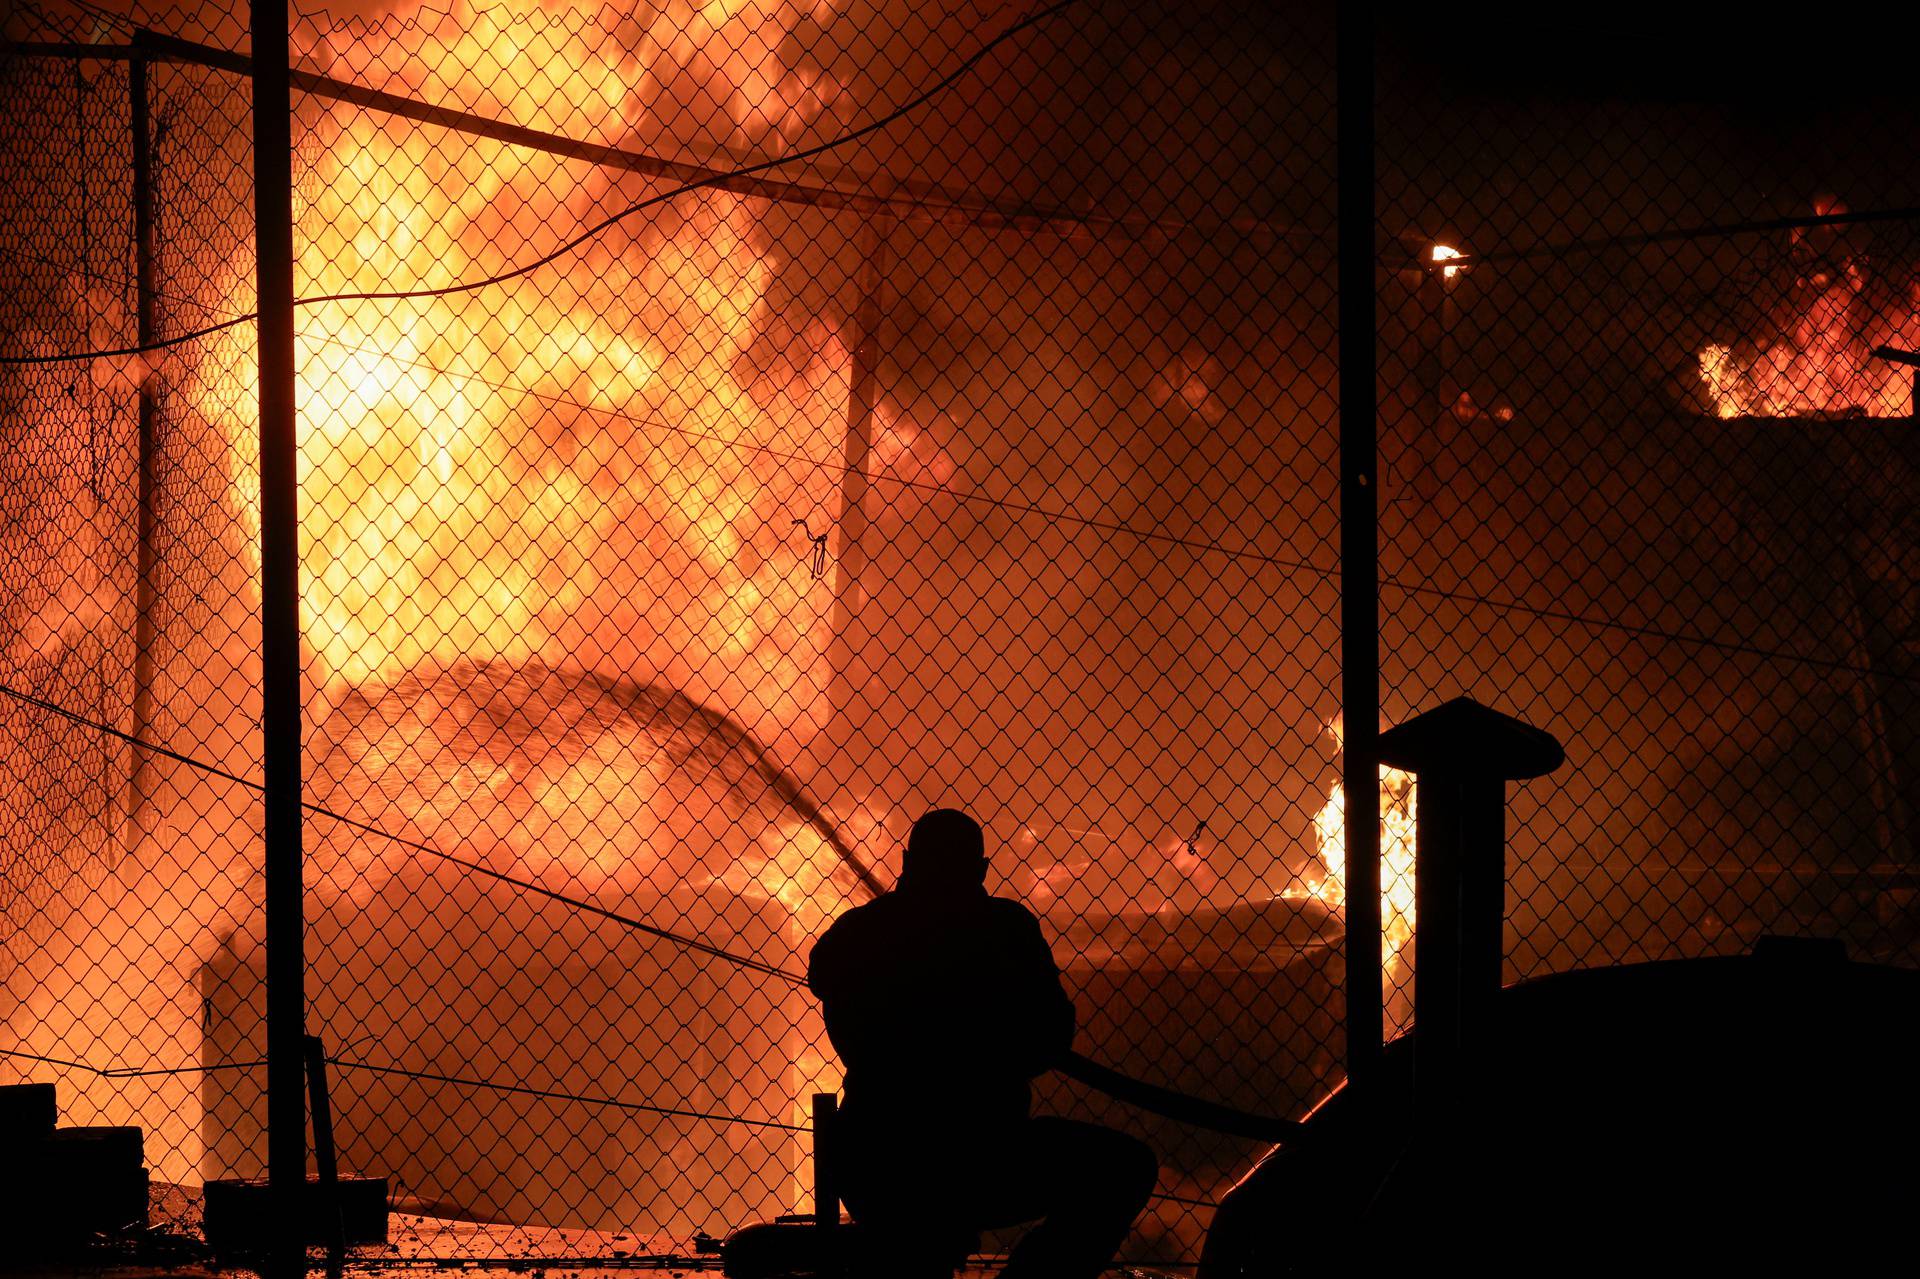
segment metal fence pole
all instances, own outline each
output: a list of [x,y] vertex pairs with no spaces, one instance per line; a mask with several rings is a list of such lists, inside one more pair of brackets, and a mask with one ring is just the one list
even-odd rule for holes
[[1376,385],[1372,18],[1367,5],[1340,5],[1337,40],[1339,393],[1341,490],[1340,529],[1344,833],[1347,842],[1345,912],[1347,1066],[1357,1085],[1367,1081],[1380,1057],[1382,1013],[1379,804],[1377,748],[1379,706]]
[[[130,832],[136,839],[145,815],[151,765],[143,744],[149,740],[152,726],[155,493],[154,443],[157,408],[157,372],[150,363],[139,383],[137,418],[137,502],[134,663],[131,731],[134,739],[128,813]],[[136,342],[144,349],[155,339],[154,221],[148,63],[138,52],[129,62],[136,276]]]
[[854,628],[863,615],[866,574],[868,480],[879,354],[879,329],[884,313],[883,291],[888,269],[887,256],[894,219],[883,214],[869,219],[861,240],[861,260],[857,277],[858,297],[852,313],[851,376],[838,525],[837,565],[829,669],[829,706],[834,717],[835,753],[830,788],[823,797],[832,802],[840,788],[854,781],[846,764],[853,745],[852,726],[864,721],[859,709],[864,700],[869,668]]
[[299,664],[291,124],[288,33],[285,6],[276,0],[253,0],[251,22],[260,399],[262,715],[263,740],[268,1091],[268,1168],[274,1220],[267,1272],[271,1279],[304,1274],[305,1264],[300,1204],[305,1181],[304,1024],[301,812],[301,721]]

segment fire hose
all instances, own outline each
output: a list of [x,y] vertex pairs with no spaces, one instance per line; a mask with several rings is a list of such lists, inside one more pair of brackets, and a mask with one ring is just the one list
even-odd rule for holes
[[1113,1098],[1163,1117],[1231,1135],[1279,1144],[1297,1143],[1303,1135],[1303,1126],[1296,1121],[1252,1113],[1133,1078],[1070,1050],[1056,1066],[1063,1074]]

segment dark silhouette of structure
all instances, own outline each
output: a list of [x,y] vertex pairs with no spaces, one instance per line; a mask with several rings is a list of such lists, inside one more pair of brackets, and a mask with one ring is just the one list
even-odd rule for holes
[[981,827],[961,811],[939,808],[914,823],[897,888],[843,914],[816,943],[809,961],[809,983],[824,1005],[826,1028],[847,1070],[835,1141],[840,1194],[861,1229],[854,1271],[908,1279],[952,1273],[985,1228],[1041,1220],[1017,1245],[1004,1272],[1008,1279],[1091,1279],[1108,1264],[1156,1184],[1157,1164],[1149,1149],[1133,1138],[1093,1124],[1030,1115],[1030,1080],[1058,1063],[1070,1050],[1076,1015],[1035,917],[1018,902],[989,895],[983,887],[987,861]]

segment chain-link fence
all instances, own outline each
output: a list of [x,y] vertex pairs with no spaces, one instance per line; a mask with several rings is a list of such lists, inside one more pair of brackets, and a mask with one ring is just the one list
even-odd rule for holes
[[[153,1181],[173,1186],[228,1171],[207,1149],[204,1111],[250,1105],[259,1091],[223,1055],[202,1006],[227,994],[204,986],[216,953],[258,929],[257,781],[259,752],[254,365],[250,323],[144,352],[144,348],[251,309],[252,210],[246,79],[128,55],[124,42],[96,57],[7,55],[0,63],[4,91],[5,300],[0,305],[9,364],[0,371],[6,465],[5,574],[6,1005],[5,1078],[56,1081],[64,1124],[140,1124]],[[53,23],[52,39],[80,33]]]
[[[936,804],[968,808],[988,829],[995,889],[1036,911],[1078,1006],[1078,1049],[1137,1077],[1253,1112],[1297,1115],[1342,1077],[1346,1053],[1332,14],[1244,7],[792,5],[550,11],[530,3],[296,17],[292,38],[307,1027],[328,1046],[341,1170],[386,1177],[427,1254],[695,1256],[702,1235],[810,1206],[806,1098],[840,1078],[802,974],[812,941],[842,909],[892,885],[911,818]],[[1861,956],[1913,962],[1911,380],[1869,348],[1913,348],[1912,209],[1846,118],[1763,144],[1682,103],[1555,105],[1462,93],[1461,78],[1390,42],[1379,63],[1380,715],[1389,723],[1462,692],[1561,734],[1571,766],[1517,797],[1509,857],[1509,975],[1743,948],[1765,930],[1844,935]],[[110,16],[89,6],[16,16],[0,66],[4,493],[7,993],[0,1079],[58,1079],[69,1122],[141,1123],[155,1181],[181,1185],[266,1171],[259,477],[250,78],[243,11]],[[1149,1114],[1048,1076],[1038,1104],[1137,1131],[1162,1158],[1160,1191],[1124,1256],[1191,1264],[1215,1200],[1263,1148]],[[1387,1034],[1410,1018],[1413,788],[1392,775],[1380,794]]]

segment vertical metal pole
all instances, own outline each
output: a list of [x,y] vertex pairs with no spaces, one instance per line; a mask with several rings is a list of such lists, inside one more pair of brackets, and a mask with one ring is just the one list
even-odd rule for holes
[[301,1204],[306,1178],[301,812],[301,747],[298,598],[291,104],[286,0],[252,0],[251,19],[260,411],[262,696],[268,1088],[268,1169],[273,1217],[267,1279],[288,1279],[305,1273]]
[[338,1181],[323,1042],[319,1036],[306,1036],[304,1045],[313,1132],[319,1208],[326,1237],[328,1276],[338,1276],[343,1272],[345,1252],[344,1224],[338,1191]]
[[813,1138],[814,1210],[818,1254],[821,1273],[836,1274],[834,1249],[837,1245],[837,1229],[839,1222],[839,1199],[833,1143],[835,1118],[837,1113],[837,1096],[833,1093],[815,1093],[810,1101]]
[[1357,3],[1339,5],[1337,64],[1338,139],[1337,144],[1340,445],[1343,774],[1347,860],[1345,927],[1348,1073],[1357,1087],[1372,1078],[1381,1053],[1382,1001],[1378,752],[1379,711],[1375,272],[1373,77],[1373,35],[1371,7]]
[[[137,740],[132,749],[129,812],[130,832],[137,837],[144,821],[151,779],[151,762],[144,744],[152,738],[154,673],[153,650],[155,499],[155,432],[157,412],[157,356],[150,355],[138,389],[137,428],[137,527],[133,688],[131,734]],[[145,349],[155,341],[154,224],[148,61],[138,50],[129,65],[136,279],[136,343]]]
[[877,394],[878,334],[884,311],[883,296],[892,219],[882,214],[869,221],[864,234],[858,286],[860,291],[853,313],[849,404],[836,555],[836,586],[829,668],[829,708],[834,720],[829,738],[836,754],[831,784],[835,790],[851,781],[855,729],[868,718],[861,707],[866,657],[853,631],[863,611],[868,516],[867,505],[869,454]]

